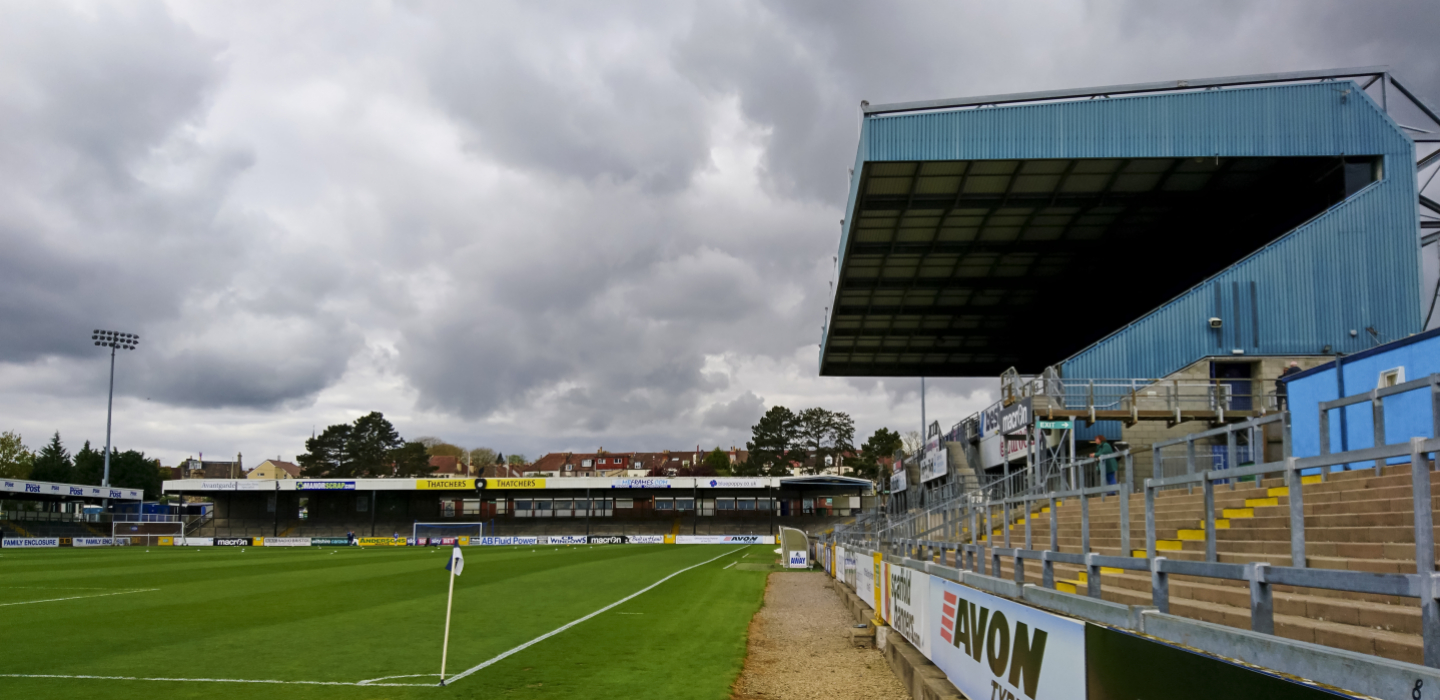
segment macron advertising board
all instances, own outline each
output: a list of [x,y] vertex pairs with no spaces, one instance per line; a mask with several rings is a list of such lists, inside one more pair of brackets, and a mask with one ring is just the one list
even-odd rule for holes
[[[1086,672],[1086,625],[1082,621],[1058,616],[940,578],[912,572],[906,593],[914,601],[916,576],[926,576],[929,590],[928,610],[914,607],[929,619],[914,624],[930,626],[925,653],[963,693],[972,698],[1029,698],[1033,700],[1084,700],[1088,692],[1083,682]],[[898,609],[896,584],[892,582],[889,596]]]

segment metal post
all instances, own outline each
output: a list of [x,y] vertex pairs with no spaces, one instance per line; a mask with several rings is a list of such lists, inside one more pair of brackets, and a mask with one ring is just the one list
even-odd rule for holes
[[1213,472],[1207,470],[1203,475],[1203,487],[1205,516],[1204,525],[1206,541],[1206,562],[1217,562],[1215,508]]
[[1252,631],[1266,634],[1274,634],[1274,614],[1273,595],[1271,587],[1266,579],[1266,573],[1269,563],[1255,563],[1247,566],[1250,589],[1250,599],[1251,627]]
[[[109,392],[107,403],[107,415],[106,442],[104,450],[104,468],[101,486],[106,487],[108,495],[111,449],[111,432],[113,412],[113,394],[115,359],[116,347],[111,346]],[[109,501],[108,497],[102,500],[102,509],[109,511]]]
[[[587,538],[590,534],[590,511],[591,507],[590,490],[587,485],[585,493],[586,503],[586,516],[585,525]],[[773,528],[772,533],[773,535]]]
[[[378,505],[378,491],[372,489],[371,494],[371,507],[370,509],[372,518],[371,527],[371,537],[375,536]],[[277,515],[279,506],[278,501],[278,493],[277,496]]]
[[1012,570],[1013,576],[1013,580],[1017,583],[1023,586],[1025,582],[1024,567],[1024,559],[1017,555],[1013,557],[1013,566]]
[[1157,544],[1155,506],[1156,489],[1151,486],[1151,481],[1147,480],[1145,484],[1146,518],[1146,556],[1152,560],[1157,556],[1156,549]]
[[275,506],[273,520],[273,525],[274,529],[273,536],[278,537],[278,522],[281,505],[279,499],[279,480],[277,479],[275,483]]
[[1085,563],[1087,571],[1087,596],[1098,600],[1102,597],[1101,568],[1094,560],[1095,554],[1086,552],[1085,557]]
[[1319,413],[1319,449],[1321,455],[1328,455],[1331,451],[1330,425],[1329,410],[1322,410]]
[[[1196,455],[1195,452],[1195,444],[1193,439],[1187,436],[1186,445],[1187,452],[1186,457],[1186,475],[1192,475],[1195,470]],[[1193,493],[1193,482],[1187,485],[1187,493]]]
[[[1239,463],[1238,458],[1237,437],[1236,432],[1227,428],[1226,435],[1226,448],[1227,452],[1226,457],[1226,469],[1234,469],[1238,467]],[[1233,489],[1234,481],[1231,478],[1230,482]],[[1252,455],[1252,462],[1256,460]],[[1253,453],[1253,440],[1252,442],[1252,451]]]
[[1163,570],[1163,566],[1166,559],[1162,557],[1152,557],[1151,562],[1152,590],[1152,603],[1160,613],[1169,614],[1169,602],[1168,575]]
[[1081,506],[1082,532],[1081,553],[1082,555],[1090,553],[1090,521],[1088,503],[1088,497],[1082,493],[1079,497]]
[[1058,551],[1058,529],[1057,504],[1053,491],[1049,499],[1050,516],[1049,549],[1053,551]]
[[1125,484],[1129,491],[1133,492],[1135,485],[1134,457],[1132,452],[1127,450],[1125,455],[1124,462],[1126,474]]
[[1127,483],[1122,485],[1120,495],[1120,516],[1121,520],[1120,531],[1122,556],[1130,557],[1133,553],[1130,547],[1130,520],[1129,509],[1131,493],[1131,485]]
[[1054,573],[1054,563],[1050,560],[1051,550],[1042,551],[1042,586],[1049,589],[1055,590]]
[[[1385,422],[1383,400],[1378,394],[1378,388],[1370,391],[1371,400],[1373,436],[1373,447],[1380,447],[1387,444],[1385,433]],[[1384,459],[1377,459],[1375,463],[1376,469],[1376,476],[1380,475],[1384,463]]]
[[1011,532],[1010,505],[1008,499],[1002,503],[1002,513],[1004,533],[1004,548],[1011,548]]
[[1028,550],[1033,548],[1031,522],[1033,518],[1033,510],[1032,512],[1033,501],[1027,498],[1023,501],[1025,524],[1025,548]]
[[1295,458],[1286,458],[1286,472],[1288,489],[1289,509],[1289,522],[1291,533],[1291,566],[1297,568],[1305,568],[1306,564],[1303,502],[1302,489],[1302,477]]
[[1411,438],[1411,462],[1417,573],[1419,586],[1417,591],[1420,599],[1424,665],[1440,669],[1440,604],[1436,601],[1435,579],[1435,565],[1430,467],[1423,450],[1424,438]]

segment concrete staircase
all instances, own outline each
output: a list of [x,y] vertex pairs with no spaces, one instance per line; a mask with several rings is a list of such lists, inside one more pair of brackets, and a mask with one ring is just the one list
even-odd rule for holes
[[[1303,485],[1308,567],[1384,573],[1415,573],[1414,540],[1410,465],[1387,465],[1379,474],[1373,469],[1307,477]],[[1275,586],[1275,634],[1289,638],[1416,663],[1423,661],[1418,600],[1401,597]],[[1265,562],[1277,566],[1290,566],[1289,493],[1277,479],[1215,487],[1217,561],[1231,563]],[[1170,578],[1170,611],[1176,615],[1249,629],[1249,591],[1246,583],[1176,575]],[[1192,494],[1183,489],[1159,493],[1156,500],[1157,554],[1168,558],[1205,561],[1204,497],[1198,487]],[[1121,551],[1118,497],[1090,500],[1090,551],[1113,556],[1145,556],[1145,503],[1143,493],[1130,497],[1130,553]],[[1110,568],[1102,570],[1102,594],[1105,600],[1134,605],[1151,604],[1149,575]],[[1081,552],[1081,509],[1077,499],[1057,504],[1058,545],[1061,552]],[[1087,579],[1082,566],[1056,564],[1056,588],[1085,594]],[[1050,520],[1047,512],[1033,514],[1031,528],[1033,549],[1048,549]],[[1010,527],[1011,546],[1024,547],[1024,521],[1017,515]],[[1029,562],[1025,568],[1027,582],[1040,584],[1042,572],[1038,562]],[[1003,546],[1003,533],[997,522],[986,545]],[[1012,563],[1002,560],[1001,577],[1013,578]],[[1440,499],[1440,485],[1432,471],[1432,496]]]

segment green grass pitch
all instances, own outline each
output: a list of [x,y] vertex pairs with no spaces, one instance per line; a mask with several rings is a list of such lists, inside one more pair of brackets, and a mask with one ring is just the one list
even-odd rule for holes
[[[438,679],[446,597],[448,548],[127,548],[0,551],[0,697],[11,698],[408,698],[727,698],[744,661],[747,626],[762,601],[766,574],[730,564],[774,560],[773,546],[664,545],[467,547],[464,573],[456,582],[447,674],[452,676],[633,594],[678,571],[699,564],[628,601],[443,687],[353,685],[377,678],[381,683],[434,684]],[[196,679],[286,681],[272,684],[205,681]],[[28,674],[101,677],[19,677]]]

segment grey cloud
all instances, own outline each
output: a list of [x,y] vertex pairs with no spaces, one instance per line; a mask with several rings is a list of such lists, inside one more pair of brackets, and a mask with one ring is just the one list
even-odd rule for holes
[[730,401],[716,404],[705,411],[703,417],[703,425],[713,429],[729,429],[740,431],[748,430],[764,413],[766,409],[763,399],[752,392],[748,390]]

